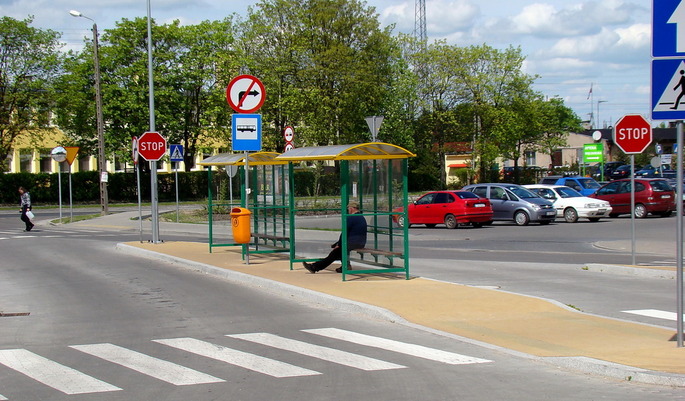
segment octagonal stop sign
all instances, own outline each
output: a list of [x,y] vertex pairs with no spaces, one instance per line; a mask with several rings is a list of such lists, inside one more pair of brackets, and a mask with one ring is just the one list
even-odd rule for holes
[[167,144],[166,139],[157,132],[145,132],[138,140],[138,152],[146,161],[157,161],[163,157],[166,153]]
[[614,128],[614,143],[627,154],[638,154],[643,152],[651,143],[653,138],[652,133],[652,128],[649,122],[640,115],[625,115],[617,122]]

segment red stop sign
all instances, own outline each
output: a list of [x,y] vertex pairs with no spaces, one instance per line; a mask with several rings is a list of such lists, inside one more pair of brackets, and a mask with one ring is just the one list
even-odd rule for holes
[[651,124],[640,115],[625,115],[617,122],[614,128],[614,143],[627,154],[637,154],[641,153],[649,146],[653,138]]
[[138,140],[138,152],[146,161],[157,161],[166,154],[167,148],[167,144],[166,139],[157,132],[145,132]]

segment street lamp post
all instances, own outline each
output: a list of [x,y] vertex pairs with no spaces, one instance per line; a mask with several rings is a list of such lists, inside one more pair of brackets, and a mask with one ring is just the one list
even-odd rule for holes
[[600,111],[599,105],[602,103],[609,102],[605,100],[598,100],[597,103],[597,121],[598,127],[596,127],[601,129],[602,127],[600,126],[601,122],[600,117],[599,119],[600,114],[599,109]]
[[108,214],[107,168],[106,167],[103,114],[102,107],[102,98],[100,72],[99,54],[98,33],[96,22],[92,19],[75,10],[71,10],[70,15],[77,17],[83,17],[93,22],[93,36],[95,81],[96,103],[96,114],[98,142],[98,160],[100,184],[100,192],[101,214],[104,215]]

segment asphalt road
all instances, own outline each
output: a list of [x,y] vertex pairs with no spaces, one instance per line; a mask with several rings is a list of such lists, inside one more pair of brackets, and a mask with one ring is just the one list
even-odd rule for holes
[[[273,295],[257,288],[242,287],[174,265],[115,252],[115,243],[138,240],[138,233],[95,229],[75,229],[68,226],[45,227],[23,234],[17,213],[0,212],[0,311],[9,316],[0,317],[0,400],[298,400],[302,399],[447,400],[548,400],[604,399],[617,400],[662,400],[685,399],[681,390],[605,379],[566,371],[528,359],[410,327],[370,319]],[[548,227],[492,227],[482,230],[428,230],[412,229],[412,253],[420,253],[421,244],[432,244],[431,260],[414,256],[418,267],[439,276],[453,274],[476,281],[499,253],[495,244],[505,244],[506,234],[518,229],[520,250],[508,258],[523,257],[523,262],[503,276],[512,282],[531,264],[524,259],[537,252],[532,241],[523,240],[540,228],[576,229],[560,224]],[[460,355],[468,362],[455,365],[391,350],[385,345],[369,346],[315,334],[306,330],[332,328],[368,335],[379,345],[389,340]],[[455,255],[446,243],[472,241],[473,249],[488,248],[496,252],[468,252],[486,257],[470,271],[464,270],[465,260],[454,260]],[[575,280],[551,261],[564,261],[573,253],[548,254],[548,276],[557,271],[568,281]],[[526,273],[531,278],[519,280],[535,288],[551,285],[546,277],[533,279],[544,267]],[[161,234],[163,240],[201,240],[203,236],[189,233]],[[274,364],[293,372],[278,377],[258,371]],[[244,353],[230,363],[218,361],[233,349]],[[235,365],[248,364],[255,356],[261,358],[250,368]],[[606,298],[596,287],[593,298]],[[347,352],[340,354],[311,344]],[[320,238],[318,247],[325,245],[327,238]]]

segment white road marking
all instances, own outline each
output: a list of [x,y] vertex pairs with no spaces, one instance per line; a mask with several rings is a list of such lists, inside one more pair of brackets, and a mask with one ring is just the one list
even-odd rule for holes
[[[80,372],[69,367],[65,366],[23,349],[10,349],[8,350],[0,350],[0,363],[52,388],[67,394],[79,394],[103,392],[117,391],[122,389]],[[4,400],[7,398],[0,398]]]
[[677,321],[677,313],[652,309],[644,309],[642,310],[631,310],[623,311],[624,313],[628,313],[638,315],[662,319],[674,321]]
[[493,361],[490,360],[472,357],[450,352],[413,344],[372,336],[335,328],[303,330],[302,331],[335,339],[396,352],[417,357],[455,365],[462,364],[489,363]]
[[0,394],[0,401],[4,401],[9,400]]
[[196,339],[188,338],[171,339],[153,340],[155,342],[179,349],[199,355],[224,362],[278,378],[319,375],[321,373],[286,363],[229,348]]
[[250,333],[248,334],[226,335],[229,337],[241,339],[297,353],[331,362],[367,371],[406,368],[404,366],[339,350],[307,343],[282,337],[267,333]]
[[97,357],[123,366],[133,370],[169,383],[176,385],[189,385],[222,382],[226,381],[189,368],[108,343],[102,344],[93,344],[69,346],[72,348]]

